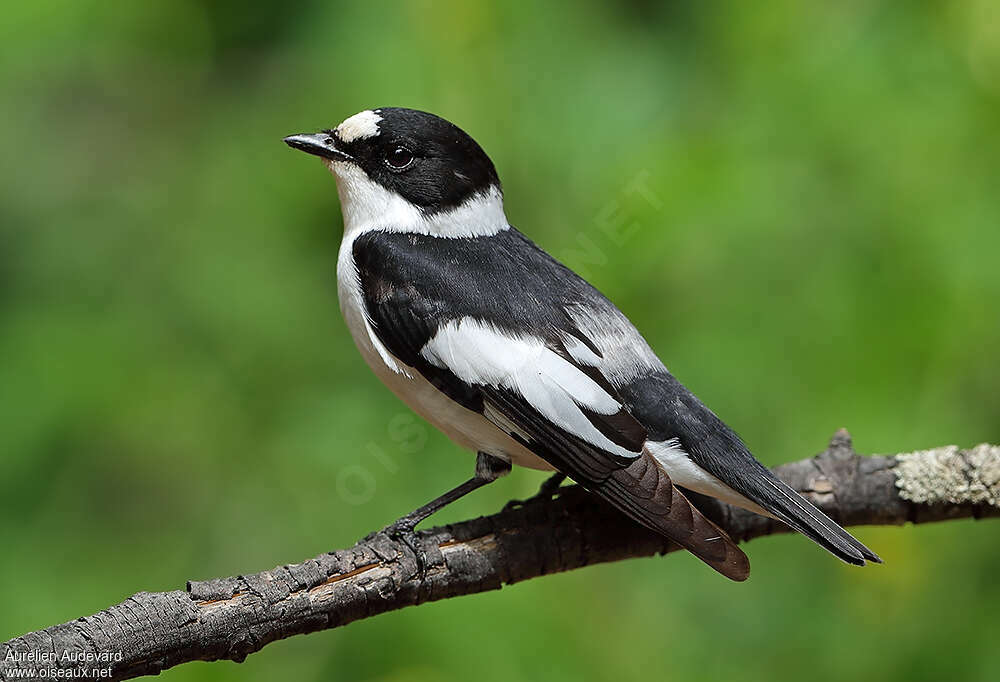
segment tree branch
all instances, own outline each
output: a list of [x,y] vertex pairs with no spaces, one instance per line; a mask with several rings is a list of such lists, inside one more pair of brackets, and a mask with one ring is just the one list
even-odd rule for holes
[[[348,549],[327,553],[303,562],[249,575],[189,582],[186,591],[140,593],[99,613],[12,639],[0,645],[0,678],[25,679],[54,670],[91,670],[90,675],[117,680],[150,674],[193,660],[243,660],[273,640],[335,627],[411,605],[495,589],[522,580],[594,564],[676,551],[678,546],[638,526],[576,486],[562,488],[555,499],[514,503],[495,515],[421,532],[421,546],[427,567],[423,577],[417,574],[415,557],[406,546],[376,534]],[[778,467],[775,473],[843,525],[923,523],[961,518],[1000,517],[1000,446],[983,445],[965,451],[953,446],[903,455],[859,457],[843,429],[833,436],[828,449],[817,456]],[[739,542],[790,530],[781,523],[697,495],[696,504]]]

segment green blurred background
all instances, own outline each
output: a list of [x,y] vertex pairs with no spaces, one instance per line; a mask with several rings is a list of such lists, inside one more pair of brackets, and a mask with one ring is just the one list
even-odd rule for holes
[[[358,357],[338,312],[334,270],[342,222],[333,181],[318,161],[284,147],[283,135],[331,126],[360,109],[392,105],[428,109],[456,122],[482,143],[500,169],[512,222],[590,279],[629,314],[674,372],[742,434],[761,459],[771,465],[817,453],[838,426],[850,427],[860,452],[889,452],[1000,440],[1000,9],[990,0],[897,3],[593,2],[493,5],[464,2],[345,3],[293,0],[269,7],[232,1],[152,0],[140,3],[48,0],[6,5],[0,31],[2,178],[0,182],[0,449],[3,459],[0,544],[0,639],[88,614],[141,590],[182,589],[185,580],[256,571],[343,547],[468,476],[474,460],[417,420],[378,383]],[[841,564],[799,536],[762,539],[747,546],[755,570],[748,584],[730,584],[689,556],[629,561],[540,579],[497,592],[427,605],[266,647],[243,663],[188,664],[165,673],[164,680],[367,680],[510,679],[997,680],[1000,523],[963,521],[926,527],[859,529],[858,536],[885,557],[886,565],[859,571]],[[520,471],[442,513],[440,521],[472,517],[533,492],[543,475]]]

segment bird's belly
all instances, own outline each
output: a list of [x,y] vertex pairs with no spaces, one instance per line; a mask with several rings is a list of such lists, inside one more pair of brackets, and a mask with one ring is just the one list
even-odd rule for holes
[[356,345],[365,361],[380,380],[408,406],[460,446],[477,452],[482,451],[510,461],[514,464],[533,469],[551,471],[553,467],[519,443],[479,413],[469,410],[446,396],[413,368],[393,358],[399,367],[411,376],[395,371],[387,365],[373,343],[361,306],[360,297],[355,297],[350,286],[345,286],[342,279],[338,278],[341,309]]

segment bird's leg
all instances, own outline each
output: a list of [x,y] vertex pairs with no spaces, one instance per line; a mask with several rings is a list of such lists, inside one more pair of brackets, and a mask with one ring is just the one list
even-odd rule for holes
[[560,472],[556,472],[544,480],[540,486],[538,491],[535,495],[523,500],[512,500],[505,505],[504,511],[520,508],[526,504],[534,502],[545,502],[550,501],[563,482],[567,478],[566,474]]
[[480,451],[477,455],[475,473],[473,477],[426,504],[407,514],[384,528],[381,532],[395,539],[399,539],[413,551],[418,563],[418,571],[422,574],[424,569],[423,560],[419,551],[415,529],[416,525],[439,510],[471,492],[511,472],[511,462]]

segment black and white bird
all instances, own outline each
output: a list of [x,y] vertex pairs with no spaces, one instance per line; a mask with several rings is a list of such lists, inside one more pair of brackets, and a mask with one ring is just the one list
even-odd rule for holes
[[739,437],[669,372],[640,333],[612,302],[507,222],[499,178],[491,160],[475,141],[455,125],[433,114],[402,108],[380,108],[354,114],[332,130],[288,136],[284,141],[290,146],[322,158],[336,179],[345,228],[336,268],[341,309],[356,344],[371,369],[401,400],[460,445],[479,454],[472,479],[394,523],[393,532],[410,534],[417,523],[455,499],[509,472],[512,464],[565,474],[639,523],[675,541],[726,577],[741,581],[750,575],[748,558],[726,534],[689,503],[682,490],[696,491],[787,523],[846,562],[859,565],[881,559],[755,460]]

